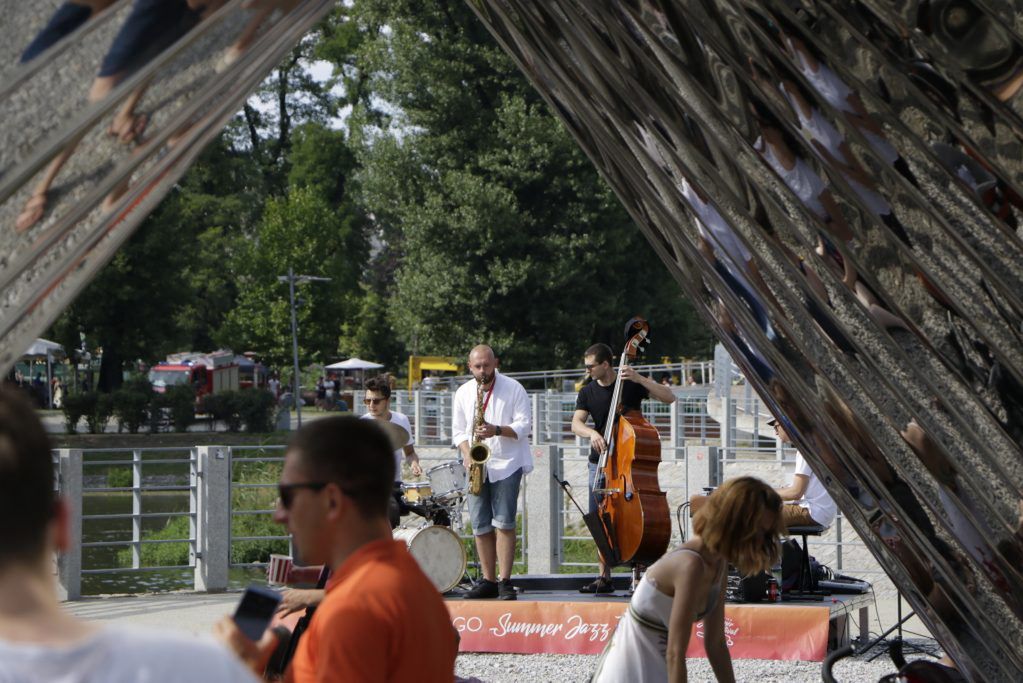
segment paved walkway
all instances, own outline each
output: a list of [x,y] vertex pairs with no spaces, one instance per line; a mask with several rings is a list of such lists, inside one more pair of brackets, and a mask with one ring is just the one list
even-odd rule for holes
[[214,623],[224,616],[232,614],[241,597],[241,592],[212,594],[184,592],[121,597],[92,597],[65,603],[67,610],[80,617],[100,622],[118,622],[122,625],[128,624],[159,628],[166,628],[198,634],[209,634]]

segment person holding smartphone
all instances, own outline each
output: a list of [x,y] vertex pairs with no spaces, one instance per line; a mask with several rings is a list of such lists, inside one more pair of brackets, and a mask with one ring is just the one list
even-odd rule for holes
[[[289,444],[279,486],[280,497],[274,517],[291,532],[296,564],[329,566],[331,573],[324,595],[285,673],[286,680],[298,683],[327,680],[348,681],[401,681],[410,680],[453,681],[457,639],[441,596],[400,541],[393,540],[387,512],[395,473],[393,452],[387,435],[376,421],[341,415],[311,422],[295,433]],[[216,634],[257,671],[262,673],[278,641],[272,630],[265,632],[257,643],[245,636],[229,616],[217,624]]]

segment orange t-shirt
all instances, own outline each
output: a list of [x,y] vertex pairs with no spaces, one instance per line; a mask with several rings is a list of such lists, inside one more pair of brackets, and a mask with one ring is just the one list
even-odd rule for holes
[[457,644],[449,613],[438,591],[408,552],[404,543],[391,540],[379,540],[365,545],[347,559],[326,585],[326,596],[315,612],[286,673],[287,683],[339,681],[358,683],[370,681],[453,681]]

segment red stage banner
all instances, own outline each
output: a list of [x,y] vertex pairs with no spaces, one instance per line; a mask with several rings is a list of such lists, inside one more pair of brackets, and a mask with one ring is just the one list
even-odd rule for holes
[[[519,600],[514,603],[485,601],[446,601],[453,623],[461,636],[460,650],[466,652],[599,654],[605,647],[627,607],[625,602],[550,602]],[[826,653],[829,609],[825,606],[753,605],[727,605],[725,609],[727,642],[733,658],[773,659],[821,661]],[[687,656],[704,658],[702,621],[694,625]]]

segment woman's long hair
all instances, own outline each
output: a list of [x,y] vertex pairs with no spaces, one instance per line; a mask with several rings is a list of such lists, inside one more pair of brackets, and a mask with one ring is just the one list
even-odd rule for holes
[[[779,538],[785,531],[781,511],[782,502],[778,493],[764,482],[754,477],[740,477],[726,482],[709,496],[706,503],[695,516],[693,523],[694,534],[699,535],[709,550],[720,555],[738,568],[741,574],[749,575],[768,570],[780,560],[780,549]],[[762,520],[769,515],[773,515],[774,523],[767,531],[763,530]]]

